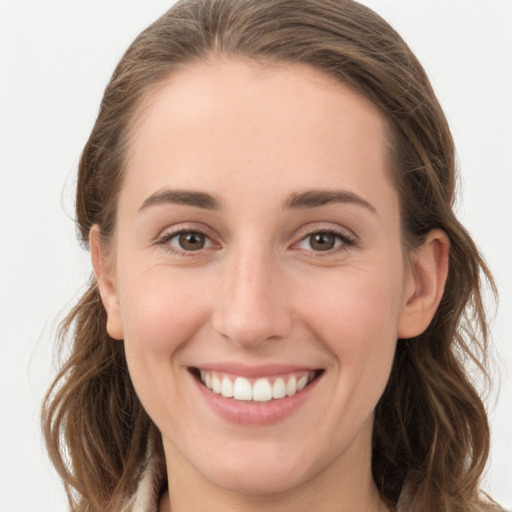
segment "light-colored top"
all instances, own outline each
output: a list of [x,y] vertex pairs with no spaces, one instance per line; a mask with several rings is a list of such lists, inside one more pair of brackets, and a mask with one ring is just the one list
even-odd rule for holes
[[135,493],[119,512],[158,512],[160,496],[162,491],[165,475],[165,468],[163,463],[160,459],[154,458],[150,458],[144,470]]

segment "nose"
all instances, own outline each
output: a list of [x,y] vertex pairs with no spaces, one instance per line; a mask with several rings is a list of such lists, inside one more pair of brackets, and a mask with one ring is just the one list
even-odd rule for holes
[[213,315],[213,328],[221,335],[236,345],[248,348],[256,348],[269,341],[282,339],[288,336],[292,328],[292,311],[286,296],[283,272],[275,258],[271,255],[246,251],[232,257],[229,261],[225,261],[223,270],[219,276],[222,282],[216,295],[216,302]]

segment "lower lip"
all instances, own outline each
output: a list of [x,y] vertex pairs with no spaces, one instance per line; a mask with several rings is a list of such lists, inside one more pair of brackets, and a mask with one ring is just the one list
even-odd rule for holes
[[196,383],[197,387],[208,404],[216,413],[224,419],[230,422],[243,425],[270,425],[281,421],[293,415],[306,401],[322,377],[323,376],[319,376],[303,389],[294,395],[280,399],[272,400],[268,402],[246,401],[236,400],[232,398],[227,398],[215,393],[209,389],[194,377],[192,377]]

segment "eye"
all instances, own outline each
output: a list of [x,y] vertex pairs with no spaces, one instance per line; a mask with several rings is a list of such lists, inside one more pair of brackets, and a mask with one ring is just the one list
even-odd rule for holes
[[181,248],[188,251],[192,251],[199,250],[204,248],[207,240],[205,235],[201,233],[197,232],[185,232],[177,235],[172,238],[177,238],[178,243]]
[[212,246],[212,242],[208,236],[199,231],[187,231],[183,230],[178,232],[164,234],[157,242],[159,245],[163,245],[178,252],[182,251],[189,252],[198,251]]
[[316,231],[318,232],[311,233],[301,239],[297,245],[298,248],[304,250],[312,250],[318,252],[324,252],[336,249],[344,245],[349,246],[353,245],[355,243],[349,237],[343,234],[332,231]]

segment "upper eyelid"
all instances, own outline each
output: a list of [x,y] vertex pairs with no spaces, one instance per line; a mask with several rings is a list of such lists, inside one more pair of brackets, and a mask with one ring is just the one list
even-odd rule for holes
[[200,233],[212,239],[213,235],[212,230],[205,225],[201,223],[193,223],[193,225],[186,222],[175,225],[166,227],[160,230],[154,238],[156,240],[169,236],[170,237],[175,236],[181,233],[188,232],[195,232]]
[[331,233],[351,240],[355,242],[358,241],[358,237],[353,231],[338,225],[332,225],[328,226],[324,225],[315,225],[311,226],[311,224],[298,229],[296,233],[297,240],[301,240],[316,233]]

